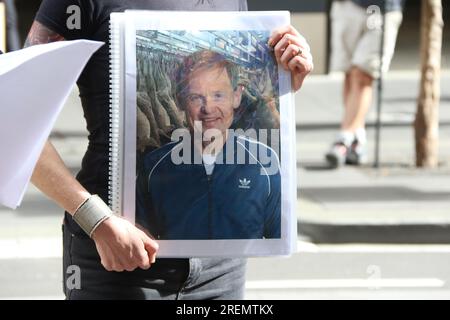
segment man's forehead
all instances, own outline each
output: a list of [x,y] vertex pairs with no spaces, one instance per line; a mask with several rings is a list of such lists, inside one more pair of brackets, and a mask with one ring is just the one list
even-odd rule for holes
[[225,68],[219,68],[208,68],[200,69],[192,73],[188,80],[188,90],[192,92],[192,90],[201,89],[206,87],[213,90],[217,88],[218,89],[224,89],[224,87],[232,90],[232,85],[231,80],[227,73]]
[[207,76],[210,77],[225,80],[230,80],[228,73],[225,67],[223,66],[202,66],[204,67],[197,68],[193,70],[192,71],[189,76],[189,80],[193,80],[199,78],[203,78]]

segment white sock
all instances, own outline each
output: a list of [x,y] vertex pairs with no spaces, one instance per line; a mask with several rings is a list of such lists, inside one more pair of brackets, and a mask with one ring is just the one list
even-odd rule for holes
[[336,142],[341,142],[345,144],[348,148],[351,145],[355,137],[355,135],[353,132],[349,131],[340,131],[337,136],[336,138]]
[[365,128],[360,128],[356,130],[355,135],[356,139],[362,144],[366,144],[367,140],[367,136]]

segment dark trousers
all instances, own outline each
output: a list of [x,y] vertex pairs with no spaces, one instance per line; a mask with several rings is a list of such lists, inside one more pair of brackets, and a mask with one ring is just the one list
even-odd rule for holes
[[147,270],[138,269],[132,272],[110,272],[105,270],[101,264],[94,242],[87,236],[74,234],[67,226],[63,226],[63,272],[64,290],[67,300],[89,300],[94,299],[123,300],[127,299],[140,300],[162,299],[167,300],[188,300],[227,299],[234,300],[243,299],[245,282],[246,259],[227,259],[211,258],[171,259],[161,258]]

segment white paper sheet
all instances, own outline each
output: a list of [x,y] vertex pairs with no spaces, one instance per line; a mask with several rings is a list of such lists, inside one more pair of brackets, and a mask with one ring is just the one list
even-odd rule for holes
[[81,72],[93,53],[101,47],[104,43],[84,40],[67,41],[35,46],[11,53],[0,55],[0,204],[13,208],[19,206],[39,156],[57,117]]

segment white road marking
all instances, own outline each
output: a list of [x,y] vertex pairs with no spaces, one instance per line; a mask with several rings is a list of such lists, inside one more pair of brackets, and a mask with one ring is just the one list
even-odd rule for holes
[[40,238],[18,239],[4,239],[0,240],[0,259],[23,259],[28,258],[32,259],[45,258],[62,258],[62,238],[60,237],[54,238]]
[[366,288],[370,289],[387,288],[440,288],[445,285],[445,281],[435,278],[420,278],[412,279],[405,278],[403,279],[310,279],[300,280],[296,279],[286,280],[273,280],[251,281],[247,281],[246,286],[246,290],[277,289],[321,289],[344,288]]
[[437,245],[422,244],[413,245],[407,244],[315,244],[310,242],[298,241],[297,244],[297,253],[305,252],[306,253],[450,253],[450,245],[442,245],[436,244]]

